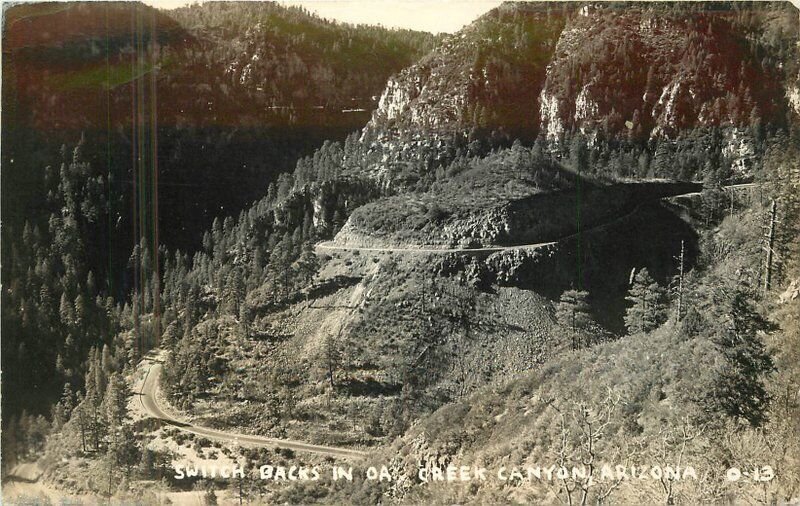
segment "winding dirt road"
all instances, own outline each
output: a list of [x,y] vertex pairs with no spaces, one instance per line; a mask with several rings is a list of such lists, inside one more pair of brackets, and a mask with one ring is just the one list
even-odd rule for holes
[[[358,460],[365,459],[367,452],[351,449],[310,444],[305,442],[226,432],[196,425],[177,419],[163,410],[156,399],[162,365],[156,362],[151,365],[146,375],[139,396],[143,407],[149,415],[180,430],[216,440],[235,443],[244,446],[260,446],[278,448],[284,448],[321,455]],[[510,246],[496,246],[476,248],[448,248],[412,247],[408,248],[396,247],[379,248],[336,245],[331,241],[321,242],[316,245],[317,250],[339,250],[435,254],[458,253],[488,253],[516,249],[536,249],[552,245],[577,235],[573,234],[556,241]],[[609,226],[615,222],[635,212],[637,208],[623,216],[583,231],[584,232]],[[732,190],[757,186],[754,182],[723,187]],[[683,197],[697,195],[701,192],[691,192],[683,194],[675,195],[666,198]]]
[[0,504],[16,505],[23,504],[27,505],[32,504],[105,504],[100,497],[89,494],[76,494],[59,489],[42,479],[43,471],[36,462],[24,462],[16,465],[2,480],[2,496],[0,496]]
[[[422,246],[418,247],[368,247],[350,246],[337,244],[333,241],[323,241],[314,246],[319,251],[328,250],[376,252],[420,253],[424,254],[477,253],[492,253],[510,250],[531,250],[554,245],[562,241],[572,238],[580,234],[575,233],[561,238],[555,241],[518,245],[469,248],[439,248]],[[631,211],[608,222],[602,223],[586,229],[580,233],[585,233],[604,228],[631,215],[640,209],[646,203],[641,203]],[[744,183],[735,185],[723,186],[723,190],[733,190],[757,187],[758,183]],[[702,192],[689,192],[682,194],[672,195],[661,199],[669,199],[679,197],[699,196]]]
[[383,248],[371,247],[346,246],[334,244],[333,241],[325,241],[317,244],[315,247],[321,250],[356,250],[366,252],[390,252],[413,253],[432,253],[436,254],[459,253],[476,253],[485,252],[492,253],[505,250],[518,249],[533,249],[556,244],[556,241],[550,242],[512,246],[498,246],[471,248],[442,248],[410,247],[406,248],[400,247],[387,247]]
[[153,363],[146,374],[139,397],[143,407],[149,415],[180,430],[219,441],[230,442],[243,446],[249,446],[281,448],[327,456],[359,460],[363,459],[367,456],[367,452],[352,449],[317,445],[297,441],[226,432],[196,425],[180,420],[169,414],[158,404],[157,396],[161,371],[163,366],[159,363]]

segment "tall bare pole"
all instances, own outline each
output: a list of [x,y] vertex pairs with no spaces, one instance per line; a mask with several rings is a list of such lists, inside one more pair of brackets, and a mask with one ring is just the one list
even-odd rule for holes
[[730,207],[729,216],[733,217],[734,211],[734,194],[735,190],[732,186],[729,190],[730,190]]
[[238,496],[240,506],[243,504],[243,489],[242,484],[243,478],[240,474],[238,482],[238,486],[239,498]]
[[682,240],[679,261],[679,276],[678,299],[677,319],[678,321],[682,318],[683,297],[684,275],[684,262],[685,242],[686,241]]
[[770,221],[766,244],[766,269],[764,288],[764,294],[766,295],[770,289],[772,274],[773,252],[777,210],[777,205],[775,200],[773,199],[771,203],[770,217]]

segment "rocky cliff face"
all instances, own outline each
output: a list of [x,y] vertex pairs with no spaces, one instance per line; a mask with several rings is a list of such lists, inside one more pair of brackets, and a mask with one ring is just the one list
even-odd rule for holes
[[[624,164],[623,176],[699,179],[723,165],[739,176],[748,176],[763,147],[765,132],[786,125],[788,112],[798,108],[796,45],[799,16],[789,4],[749,5],[720,9],[718,5],[594,5],[506,3],[445,40],[421,60],[390,78],[367,125],[343,152],[335,154],[343,175],[368,186],[370,195],[430,192],[433,180],[448,181],[456,176],[437,170],[461,155],[481,155],[519,139],[528,144],[540,138],[538,152],[549,149],[555,158],[567,156],[571,138],[583,131],[594,156],[607,156],[623,148],[635,153],[617,164]],[[419,219],[413,230],[433,229],[425,244],[444,246],[467,244],[502,244],[519,229],[531,229],[537,215],[505,207],[473,213],[471,202],[459,216],[424,225],[431,201],[423,211],[400,210],[395,214]],[[337,230],[355,207],[343,201],[366,203],[359,187],[349,185],[341,196],[328,195],[325,184],[304,189],[275,213],[277,223],[298,223],[307,212],[318,226],[330,231]],[[388,232],[383,237],[355,221],[345,226],[340,237],[365,246],[379,240],[386,244],[420,243]],[[394,200],[385,200],[359,214],[375,215]],[[648,169],[639,169],[644,157]],[[682,156],[680,170],[674,164]]]
[[534,139],[538,131],[538,103],[536,99],[545,76],[545,67],[555,46],[568,9],[546,4],[508,3],[492,11],[461,31],[449,37],[437,48],[419,62],[390,79],[368,124],[360,137],[372,156],[368,167],[383,178],[398,164],[421,161],[424,170],[450,159],[459,152],[481,153],[493,139],[498,142],[509,142],[515,138]]
[[565,137],[579,130],[587,135],[591,145],[597,138],[643,145],[658,139],[676,140],[695,129],[719,129],[724,137],[724,151],[736,169],[744,170],[754,153],[759,128],[785,125],[787,111],[800,109],[796,80],[797,11],[790,4],[746,4],[723,8],[713,4],[683,5],[604,5],[564,6],[508,3],[494,10],[450,38],[420,62],[391,78],[361,138],[374,155],[368,167],[383,178],[391,177],[392,165],[421,161],[423,172],[461,152],[473,154],[518,138],[531,143],[540,132],[551,147],[564,147]]
[[[638,8],[587,6],[581,9],[561,35],[539,100],[549,106],[543,108],[540,120],[549,140],[557,142],[562,132],[575,128],[594,133],[600,131],[608,135],[628,134],[633,137],[674,137],[688,128],[717,126],[732,127],[749,125],[758,118],[774,118],[785,112],[783,61],[755,56],[767,50],[767,46],[755,37],[766,14],[775,15],[774,10],[766,13],[754,7],[740,11],[711,11],[702,8],[694,13],[684,9]],[[791,17],[789,8],[777,13]],[[795,22],[793,35],[796,40],[797,30]]]
[[787,92],[787,98],[795,114],[800,114],[800,75],[797,81],[794,85],[790,86]]
[[310,217],[314,226],[321,235],[326,236],[332,233],[342,226],[345,218],[356,208],[376,199],[381,195],[380,190],[370,181],[366,179],[341,179],[311,184],[295,191],[286,199],[276,204],[273,210],[273,224],[291,231],[302,225],[306,216]]

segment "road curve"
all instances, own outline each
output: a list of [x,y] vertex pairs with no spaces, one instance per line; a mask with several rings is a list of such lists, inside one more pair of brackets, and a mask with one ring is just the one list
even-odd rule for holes
[[139,397],[143,407],[149,415],[180,430],[219,441],[230,442],[244,446],[251,446],[281,448],[327,456],[359,460],[363,459],[367,456],[367,452],[351,449],[316,445],[297,441],[243,434],[232,433],[199,426],[177,419],[164,411],[158,403],[157,396],[159,381],[162,368],[161,363],[153,363],[147,371]]
[[330,241],[325,241],[317,244],[316,248],[323,250],[355,250],[369,252],[391,252],[414,253],[433,253],[437,254],[456,253],[464,253],[487,252],[492,253],[505,250],[516,249],[534,249],[550,245],[556,245],[555,241],[532,244],[512,246],[499,246],[468,248],[441,248],[409,247],[405,248],[401,247],[388,247],[384,248],[368,247],[347,246],[337,245]]
[[[341,245],[337,244],[333,241],[325,241],[315,244],[316,250],[330,250],[376,252],[420,253],[427,254],[472,253],[492,253],[510,250],[530,250],[553,245],[561,241],[575,237],[580,234],[572,234],[555,241],[518,245],[469,248],[448,248],[418,247],[365,247]],[[582,231],[584,233],[603,228],[636,212],[644,203],[636,207],[630,212],[609,222],[599,224]],[[758,186],[758,183],[745,183],[721,187],[725,190],[733,190]],[[701,192],[691,192],[662,198],[669,199],[677,197],[701,196]]]
[[[367,456],[367,452],[345,448],[330,447],[289,440],[226,432],[194,425],[177,419],[168,414],[159,406],[156,396],[162,365],[154,362],[147,371],[140,395],[140,400],[145,411],[153,417],[174,426],[180,430],[216,440],[235,443],[244,446],[256,446],[284,448],[321,455],[359,460],[363,459]],[[516,249],[535,249],[557,244],[557,241],[511,246],[498,246],[475,248],[437,248],[415,247],[405,248],[399,247],[377,248],[335,245],[331,240],[316,244],[317,250],[351,250],[381,252],[426,253],[442,254],[455,253],[495,252]],[[757,186],[754,182],[727,186],[722,188],[732,190]],[[604,227],[637,211],[638,206],[633,211],[610,222],[598,225],[583,232]],[[691,192],[685,194],[675,195],[667,198],[699,195],[701,192]],[[562,241],[578,234],[573,234],[560,239]]]
[[[742,183],[740,184],[730,185],[726,186],[722,186],[721,189],[726,190],[730,190],[734,191],[740,189],[745,189],[752,188],[760,186],[759,183]],[[702,192],[691,192],[673,196],[667,198],[686,197],[691,197],[698,196],[702,195]]]

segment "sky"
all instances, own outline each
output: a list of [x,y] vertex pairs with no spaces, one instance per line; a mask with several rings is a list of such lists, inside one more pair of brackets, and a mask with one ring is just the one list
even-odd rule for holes
[[[502,0],[278,0],[283,5],[302,6],[324,18],[353,23],[379,24],[391,28],[405,28],[436,33],[442,32],[453,33],[472,21],[484,13],[500,4]],[[144,0],[144,3],[160,8],[169,9],[193,3],[186,0]]]

